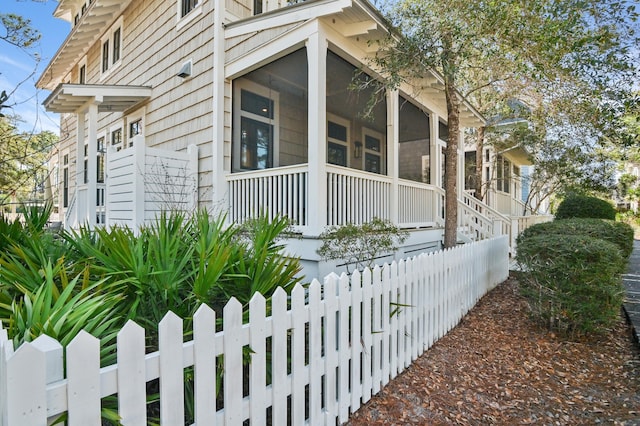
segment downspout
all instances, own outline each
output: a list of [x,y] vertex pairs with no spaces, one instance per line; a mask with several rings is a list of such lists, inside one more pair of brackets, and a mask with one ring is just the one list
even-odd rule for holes
[[213,189],[212,198],[212,210],[218,213],[226,213],[228,207],[226,201],[227,190],[226,183],[224,165],[224,147],[225,143],[224,139],[225,129],[224,119],[225,113],[224,97],[225,93],[225,32],[224,27],[225,5],[225,1],[214,2],[214,20],[213,25],[214,31],[213,50],[213,112],[213,129],[212,152],[213,156],[212,173],[212,185]]

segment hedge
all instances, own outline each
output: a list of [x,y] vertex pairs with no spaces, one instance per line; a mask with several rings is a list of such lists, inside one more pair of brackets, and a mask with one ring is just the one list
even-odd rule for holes
[[518,247],[517,260],[522,270],[527,272],[521,278],[521,291],[530,304],[533,317],[548,327],[570,336],[583,335],[605,331],[618,317],[624,294],[620,274],[624,266],[625,261],[618,247],[613,243],[583,235],[541,234],[521,238]]

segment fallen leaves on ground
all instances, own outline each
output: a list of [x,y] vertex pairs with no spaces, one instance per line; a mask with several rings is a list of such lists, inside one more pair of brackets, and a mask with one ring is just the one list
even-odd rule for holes
[[622,317],[607,335],[585,342],[568,341],[538,327],[529,319],[526,303],[518,294],[517,281],[512,277],[484,297],[459,325],[442,338],[352,416],[348,425],[484,425],[488,424],[513,425],[570,425],[589,424],[640,425],[640,356],[628,326]]

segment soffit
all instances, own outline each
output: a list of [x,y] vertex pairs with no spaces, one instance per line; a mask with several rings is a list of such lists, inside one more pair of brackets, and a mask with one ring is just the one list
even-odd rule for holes
[[524,166],[533,165],[531,160],[529,154],[526,149],[519,145],[517,145],[502,152],[504,156],[515,164],[519,166]]
[[150,98],[152,91],[152,87],[142,86],[102,85],[60,84],[47,98],[43,103],[47,111],[58,113],[71,113],[82,112],[90,104],[94,103],[98,105],[98,112],[123,112]]
[[[54,56],[36,84],[38,88],[53,90],[71,70],[76,63],[84,56],[89,49],[123,12],[133,0],[94,0],[85,12]],[[62,8],[63,2],[56,11],[56,16],[63,16],[68,9]],[[72,4],[68,1],[63,4]]]

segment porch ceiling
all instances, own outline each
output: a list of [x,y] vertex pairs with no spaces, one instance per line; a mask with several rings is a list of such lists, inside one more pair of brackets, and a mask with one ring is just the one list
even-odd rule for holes
[[519,166],[526,166],[533,165],[530,159],[529,154],[526,149],[519,145],[513,147],[503,151],[504,156],[515,164]]
[[[94,0],[89,6],[78,23],[72,30],[36,83],[37,87],[49,90],[53,90],[71,70],[74,65],[81,59],[95,42],[113,23],[129,5],[132,0]],[[55,12],[55,16],[71,20],[71,7],[73,2],[67,1],[60,3]]]
[[97,85],[60,84],[47,98],[43,103],[47,111],[58,113],[73,113],[81,111],[86,105],[92,102],[98,104],[98,112],[122,112],[151,97],[152,87],[143,86]]
[[[366,0],[308,0],[303,2],[231,23],[225,26],[225,38],[228,39],[249,34],[256,34],[271,28],[294,22],[305,22],[315,19],[321,19],[343,36],[357,43],[364,52],[369,55],[374,54],[379,50],[378,40],[383,40],[388,35],[391,24]],[[436,71],[428,70],[422,80],[417,83],[421,86],[419,91],[425,93],[439,105],[446,112],[444,85],[444,80]],[[463,127],[473,128],[484,125],[485,119],[469,102],[460,95],[460,122]],[[254,47],[254,51],[262,48],[273,40],[264,39],[260,45]],[[234,62],[226,63],[227,67]]]

